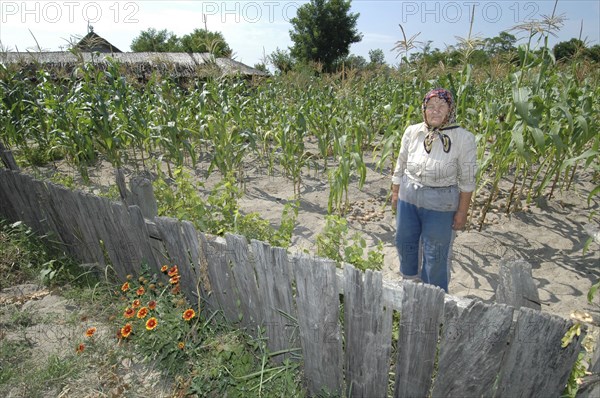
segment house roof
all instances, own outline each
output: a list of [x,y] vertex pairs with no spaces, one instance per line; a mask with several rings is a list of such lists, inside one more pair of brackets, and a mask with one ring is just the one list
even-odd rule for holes
[[79,50],[87,52],[101,52],[118,53],[122,52],[105,39],[97,34],[91,29],[88,34],[81,39],[74,47]]
[[129,70],[137,74],[146,74],[156,70],[177,77],[190,77],[202,75],[202,71],[216,66],[222,75],[241,75],[266,76],[266,73],[229,58],[216,58],[209,53],[167,53],[145,52],[116,52],[112,53],[80,52],[10,52],[0,53],[0,64],[18,64],[25,65],[30,64],[42,65],[48,68],[57,68],[62,69],[74,67],[82,61],[86,63],[92,62],[100,66],[106,66],[109,60],[113,60],[123,65]]

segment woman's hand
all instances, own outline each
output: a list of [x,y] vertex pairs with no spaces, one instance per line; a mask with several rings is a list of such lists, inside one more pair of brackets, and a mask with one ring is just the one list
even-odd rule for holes
[[397,211],[398,195],[398,193],[397,192],[392,192],[392,196],[391,201],[392,211],[394,215]]
[[468,210],[469,208],[472,195],[472,192],[461,192],[459,198],[459,203],[457,211],[455,213],[452,226],[453,230],[461,230],[465,228],[467,221]]
[[399,185],[392,185],[391,191],[392,191],[391,199],[392,211],[393,214],[396,214],[397,210],[398,196],[399,189]]
[[466,226],[467,220],[467,214],[469,214],[465,211],[460,211],[460,210],[456,212],[455,212],[452,226],[453,230],[462,230]]

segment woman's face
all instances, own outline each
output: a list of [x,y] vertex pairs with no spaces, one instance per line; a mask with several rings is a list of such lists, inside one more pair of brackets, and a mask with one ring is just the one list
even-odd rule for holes
[[425,115],[427,123],[432,127],[440,127],[444,122],[448,116],[450,108],[446,101],[438,97],[432,97],[427,103],[425,110]]

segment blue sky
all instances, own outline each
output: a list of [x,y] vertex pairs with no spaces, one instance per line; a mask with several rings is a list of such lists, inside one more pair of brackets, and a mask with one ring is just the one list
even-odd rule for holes
[[[87,1],[66,0],[46,1],[26,0],[10,1],[0,0],[0,41],[4,49],[34,52],[39,45],[44,51],[60,51],[71,41],[86,34],[88,21],[96,32],[123,51],[128,51],[132,40],[143,30],[150,28],[166,29],[181,37],[194,29],[206,27],[212,31],[220,31],[234,52],[235,59],[252,66],[277,49],[285,49],[292,45],[289,35],[290,21],[304,1],[222,1],[107,0]],[[422,43],[432,41],[431,48],[445,49],[447,45],[456,45],[458,37],[466,38],[469,33],[470,19],[474,8],[474,21],[472,34],[481,38],[492,37],[517,25],[551,16],[555,4],[555,0],[527,1],[489,1],[485,0],[443,1],[353,0],[352,12],[359,12],[358,29],[363,36],[362,42],[352,45],[351,53],[368,58],[369,49],[382,49],[388,63],[393,65],[398,63],[397,53],[391,50],[402,36],[399,24],[403,27],[408,38],[417,35],[416,40]],[[560,0],[555,13],[566,17],[557,38],[550,38],[551,45],[579,36],[583,22],[582,37],[589,45],[600,44],[600,0],[569,1]],[[523,36],[519,31],[510,31],[519,38]]]

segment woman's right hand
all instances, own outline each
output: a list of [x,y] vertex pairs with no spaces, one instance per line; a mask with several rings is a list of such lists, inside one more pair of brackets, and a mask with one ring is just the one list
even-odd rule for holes
[[393,190],[391,199],[392,211],[393,214],[396,214],[397,209],[398,197],[398,192]]

